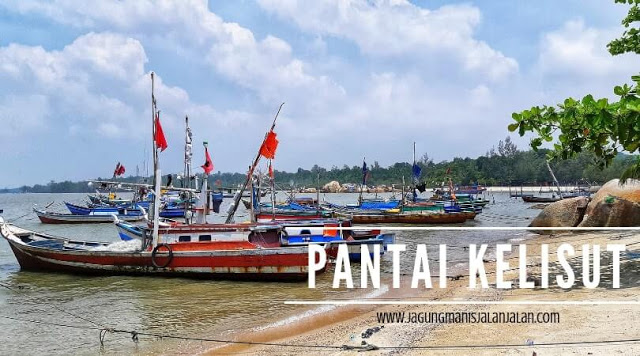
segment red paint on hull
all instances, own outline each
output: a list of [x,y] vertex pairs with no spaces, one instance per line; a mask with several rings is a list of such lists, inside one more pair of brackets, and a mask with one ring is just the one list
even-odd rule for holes
[[[151,250],[135,252],[107,251],[83,248],[96,245],[55,238],[45,235],[28,232],[8,233],[6,226],[1,226],[2,234],[8,241],[22,269],[37,271],[111,275],[125,274],[134,275],[155,275],[198,278],[221,279],[280,280],[288,281],[308,279],[308,251],[306,247],[262,248],[246,241],[230,242],[180,242],[168,244],[173,254],[170,259],[166,248],[160,248],[155,258],[156,265],[166,265],[166,267],[154,267]],[[337,246],[327,248],[327,254],[334,257],[337,253]],[[31,242],[39,245],[30,245]],[[64,244],[64,250],[60,244]]]

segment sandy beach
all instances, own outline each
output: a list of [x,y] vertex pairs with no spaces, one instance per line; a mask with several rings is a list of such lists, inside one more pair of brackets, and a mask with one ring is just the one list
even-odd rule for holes
[[[636,305],[462,305],[394,305],[340,306],[288,324],[233,335],[233,339],[293,345],[323,345],[337,347],[348,345],[356,349],[291,347],[277,346],[218,345],[208,351],[208,355],[234,354],[283,355],[313,354],[332,355],[359,355],[363,347],[380,347],[365,354],[372,355],[404,354],[409,355],[533,355],[591,355],[614,354],[627,355],[640,353],[640,343],[598,343],[605,341],[636,339],[640,331],[640,327],[630,322],[640,311],[640,306]],[[549,289],[495,289],[495,263],[485,263],[490,285],[490,289],[468,289],[468,277],[449,281],[446,289],[394,289],[372,300],[435,301],[492,301],[511,302],[544,301],[636,301],[640,286],[636,272],[640,266],[636,260],[629,260],[623,252],[621,260],[621,289],[611,289],[611,265],[603,253],[600,287],[593,289],[582,288],[580,269],[576,267],[576,282],[571,290],[561,289],[551,281]],[[473,312],[559,312],[560,323],[514,323],[502,324],[480,323],[378,323],[376,313],[383,312]],[[527,263],[529,275],[535,279],[539,274],[540,246],[547,243],[553,252],[560,243],[570,243],[576,250],[576,257],[569,263],[581,265],[581,249],[583,244],[626,244],[626,251],[632,251],[640,242],[640,234],[627,232],[570,233],[537,236],[527,241]],[[510,270],[505,274],[505,280],[518,281],[518,254],[509,255]],[[362,332],[374,327],[383,327],[366,339],[362,338]],[[550,256],[551,278],[556,257],[552,252]],[[489,345],[514,345],[493,347]]]

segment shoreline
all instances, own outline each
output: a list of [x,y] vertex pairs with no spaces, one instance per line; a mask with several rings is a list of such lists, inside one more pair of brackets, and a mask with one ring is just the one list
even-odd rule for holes
[[[552,343],[628,339],[640,333],[640,327],[628,323],[629,313],[640,314],[640,306],[594,305],[573,306],[565,305],[463,305],[447,306],[407,305],[350,305],[341,306],[283,325],[270,327],[257,332],[253,331],[233,333],[231,339],[301,345],[362,346],[361,333],[366,329],[382,325],[376,321],[376,312],[474,312],[522,312],[529,311],[560,312],[560,324],[384,324],[384,328],[364,340],[369,344],[383,347],[400,346],[405,348],[370,351],[367,354],[421,354],[426,350],[406,348],[411,347],[445,347],[455,345],[522,345],[521,347],[457,349],[429,349],[429,355],[467,355],[471,351],[476,355],[525,355],[531,355],[532,351],[548,354],[570,354],[595,348],[598,353],[640,353],[640,343],[628,344],[600,344],[585,346],[535,347],[536,343]],[[625,269],[637,269],[635,261],[621,258],[621,289],[613,289],[601,286],[595,289],[582,288],[578,275],[572,289],[562,290],[550,282],[550,289],[468,289],[468,275],[458,280],[448,280],[446,289],[439,289],[436,282],[433,289],[393,289],[372,300],[396,298],[406,300],[482,300],[522,302],[526,301],[633,300],[640,290],[640,285],[633,277],[633,271],[625,273]],[[593,244],[624,243],[630,251],[629,244],[640,244],[640,233],[570,233],[557,235],[541,235],[527,240],[527,258],[528,276],[539,274],[540,244],[556,246],[562,243],[571,243],[576,249],[576,256],[580,256],[581,245],[586,242]],[[219,355],[239,352],[263,355],[296,355],[300,353],[354,355],[358,354],[358,350],[321,349],[236,344],[232,345],[217,345],[201,354],[208,355]],[[505,275],[505,280],[518,280],[518,255],[514,252],[507,257],[511,268]],[[490,285],[495,282],[495,262],[486,262],[485,266]],[[608,280],[610,271],[602,268],[602,280]],[[552,265],[557,261],[552,253],[549,260]],[[297,307],[293,314],[305,313]],[[533,340],[533,346],[527,346],[527,340]],[[596,329],[600,335],[593,334]]]

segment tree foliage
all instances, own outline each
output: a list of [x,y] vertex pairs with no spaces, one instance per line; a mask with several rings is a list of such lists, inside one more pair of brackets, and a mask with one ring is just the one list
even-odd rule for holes
[[[492,149],[486,155],[476,158],[456,158],[435,163],[426,153],[416,163],[422,167],[421,181],[426,182],[429,187],[438,186],[446,182],[450,176],[455,184],[513,185],[530,184],[537,185],[552,184],[545,162],[549,150],[545,149],[522,151],[508,137],[497,143],[498,150]],[[633,156],[619,154],[606,169],[598,169],[593,163],[596,157],[593,153],[585,151],[570,159],[552,163],[552,167],[557,177],[562,183],[571,184],[584,180],[594,183],[603,183],[618,176],[633,163]],[[299,168],[294,172],[275,171],[275,178],[279,187],[288,189],[292,182],[295,187],[317,187],[318,181],[321,186],[331,181],[356,184],[362,181],[362,167],[358,165],[351,166],[345,165],[341,168],[334,166],[329,170],[315,164],[311,169]],[[384,168],[375,161],[370,166],[370,177],[367,182],[370,185],[401,185],[403,175],[408,185],[412,174],[412,165],[408,162],[398,162]],[[86,193],[95,191],[96,185],[89,186],[87,181],[73,182],[68,181],[60,182],[51,182],[44,185],[27,186],[11,189],[0,189],[0,193],[30,192],[35,193]],[[218,172],[209,176],[209,186],[215,189],[219,187],[232,188],[244,182],[246,176],[241,173],[228,173]],[[121,182],[140,183],[150,183],[150,178],[130,176],[116,179]],[[173,184],[181,187],[181,180],[174,176]],[[166,184],[167,176],[162,181]]]
[[[507,126],[510,132],[516,131],[522,136],[529,131],[538,135],[529,142],[533,150],[538,150],[544,142],[553,142],[557,134],[557,139],[548,155],[549,159],[568,159],[584,151],[591,152],[595,155],[597,167],[604,168],[610,165],[619,152],[640,153],[640,75],[631,76],[633,84],[623,84],[614,88],[613,92],[620,100],[611,103],[607,98],[596,99],[590,94],[579,100],[568,98],[556,106],[535,106],[528,110],[511,114],[515,122]],[[622,22],[626,29],[621,37],[610,42],[608,48],[612,56],[628,52],[640,54],[640,35],[637,27],[640,22],[640,0],[616,0],[617,3],[631,4],[628,14]],[[640,177],[640,157],[635,164],[629,167],[621,176],[621,180],[631,177]]]

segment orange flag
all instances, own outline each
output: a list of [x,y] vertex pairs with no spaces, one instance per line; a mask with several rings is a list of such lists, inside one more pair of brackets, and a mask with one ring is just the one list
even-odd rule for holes
[[279,142],[276,137],[276,132],[270,131],[267,136],[260,149],[260,154],[267,159],[271,159],[275,158],[276,150]]

